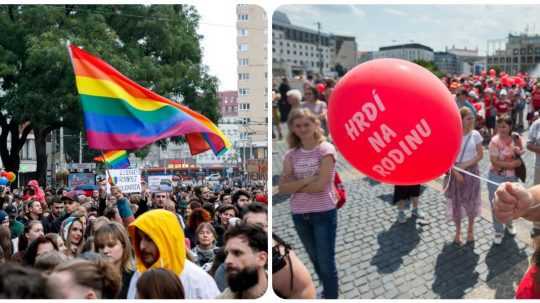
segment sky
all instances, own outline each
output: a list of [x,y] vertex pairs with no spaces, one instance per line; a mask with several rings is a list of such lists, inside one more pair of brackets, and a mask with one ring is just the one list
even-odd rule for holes
[[198,33],[204,37],[200,42],[203,49],[203,63],[208,66],[210,75],[216,76],[219,80],[219,91],[230,90],[237,90],[237,55],[236,51],[237,47],[236,40],[237,36],[236,23],[236,6],[230,3],[223,1],[202,1],[195,5],[200,16],[201,16]]
[[509,33],[523,33],[529,24],[529,34],[540,33],[540,6],[522,5],[286,5],[277,9],[287,14],[292,24],[306,27],[316,30],[316,22],[321,22],[322,31],[340,35],[355,36],[359,51],[378,51],[379,47],[412,42],[421,43],[430,47],[437,51],[444,51],[446,46],[450,47],[474,49],[478,47],[480,56],[486,54],[488,40],[506,39]]

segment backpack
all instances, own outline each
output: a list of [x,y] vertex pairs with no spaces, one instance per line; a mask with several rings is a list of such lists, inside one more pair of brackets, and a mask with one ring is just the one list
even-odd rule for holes
[[342,208],[345,204],[346,200],[346,192],[340,176],[336,170],[334,178],[334,184],[337,201],[336,208],[338,209]]

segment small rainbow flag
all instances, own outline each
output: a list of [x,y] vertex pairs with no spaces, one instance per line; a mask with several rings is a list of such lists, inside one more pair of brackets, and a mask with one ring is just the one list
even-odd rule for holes
[[131,165],[130,164],[126,150],[118,150],[114,151],[108,151],[103,154],[103,156],[95,157],[94,160],[100,162],[105,162],[108,166],[109,168],[114,169],[120,169],[127,168]]
[[213,122],[204,116],[180,104],[163,97],[141,86],[123,75],[104,61],[86,52],[73,44],[68,47],[75,74],[77,88],[79,93],[84,115],[84,120],[89,147],[98,150],[117,150],[121,149],[132,150],[141,148],[160,139],[177,136],[185,136],[192,155],[201,153],[211,149],[217,157],[230,149],[231,143]]

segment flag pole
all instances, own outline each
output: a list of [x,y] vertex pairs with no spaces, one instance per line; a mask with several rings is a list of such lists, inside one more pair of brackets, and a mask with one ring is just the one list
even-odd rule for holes
[[103,150],[101,150],[101,153],[104,165],[105,165],[107,179],[107,183],[109,183],[112,187],[114,184],[114,182],[112,180],[107,163]]

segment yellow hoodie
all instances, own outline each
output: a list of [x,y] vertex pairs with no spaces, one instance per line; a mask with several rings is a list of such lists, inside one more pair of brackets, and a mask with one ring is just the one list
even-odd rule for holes
[[149,269],[142,263],[139,242],[141,241],[136,236],[136,229],[139,229],[148,235],[156,245],[159,251],[159,259],[150,268],[164,268],[172,271],[178,275],[182,274],[186,257],[186,253],[184,233],[174,213],[160,209],[148,211],[141,215],[129,225],[128,230],[136,255],[136,265],[137,271],[142,273]]

